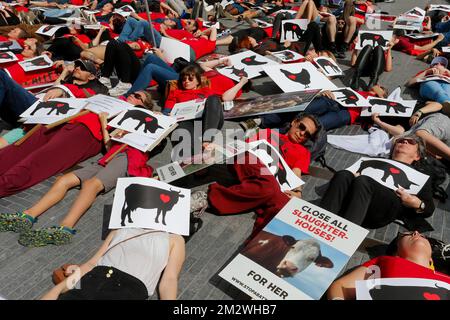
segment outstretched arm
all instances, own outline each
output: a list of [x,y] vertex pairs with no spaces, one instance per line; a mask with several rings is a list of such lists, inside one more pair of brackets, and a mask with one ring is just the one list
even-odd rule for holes
[[175,300],[177,297],[178,282],[178,278],[182,268],[185,258],[185,245],[184,240],[181,236],[177,235],[170,235],[171,240],[172,244],[170,249],[169,258],[167,265],[163,273],[160,283],[159,288],[159,292],[161,300]]
[[368,278],[368,274],[366,272],[367,268],[363,266],[360,266],[348,274],[334,281],[327,291],[327,298],[330,300],[354,300],[356,297],[355,282],[358,280],[365,280]]

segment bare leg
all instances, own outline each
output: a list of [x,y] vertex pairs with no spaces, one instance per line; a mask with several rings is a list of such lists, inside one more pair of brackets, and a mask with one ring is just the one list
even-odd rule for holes
[[332,43],[334,43],[336,38],[337,28],[337,20],[335,16],[329,16],[326,20],[326,29],[329,40]]
[[102,191],[104,187],[101,181],[95,177],[85,181],[82,186],[81,190],[77,198],[70,209],[69,212],[59,225],[63,226],[73,228],[78,221],[81,217],[89,208],[96,199],[98,193]]
[[299,19],[303,16],[308,5],[310,0],[304,0],[297,12],[296,17],[295,15],[295,19]]
[[76,175],[72,173],[68,173],[60,177],[58,177],[56,181],[47,193],[32,207],[23,212],[35,218],[39,216],[47,210],[56,204],[63,199],[66,194],[68,190],[79,185],[80,181]]
[[356,18],[352,16],[351,16],[346,20],[346,24],[344,32],[344,42],[348,44],[351,40],[356,30],[357,22]]
[[[210,29],[209,40],[212,41],[216,41],[217,39],[217,30],[216,28],[212,28]],[[217,43],[216,44],[217,46]]]
[[0,149],[1,149],[9,145],[8,143],[4,138],[0,137]]
[[440,140],[426,131],[424,130],[418,130],[415,134],[420,137],[425,141],[427,148],[427,150],[431,152],[434,155],[440,156],[445,158],[450,161],[450,147]]
[[229,35],[225,37],[225,38],[217,40],[216,43],[216,45],[229,45],[231,42],[232,44],[233,36]]

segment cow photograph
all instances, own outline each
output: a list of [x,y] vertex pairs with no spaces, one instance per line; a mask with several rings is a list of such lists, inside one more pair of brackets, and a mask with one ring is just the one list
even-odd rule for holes
[[320,58],[315,58],[314,61],[324,73],[326,76],[333,77],[339,76],[343,75],[343,72],[337,64],[331,58],[323,57],[318,57]]
[[179,234],[187,235],[189,231],[190,190],[174,187],[166,183],[147,178],[120,178],[117,183],[110,224],[110,229],[121,228],[148,228],[166,231]]

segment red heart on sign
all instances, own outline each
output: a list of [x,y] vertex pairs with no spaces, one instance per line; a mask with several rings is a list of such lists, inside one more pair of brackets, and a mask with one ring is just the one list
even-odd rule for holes
[[424,298],[427,300],[441,300],[440,296],[437,294],[433,294],[428,292],[424,292],[426,293],[423,293]]
[[289,75],[288,78],[294,80],[296,79],[296,76],[294,75]]
[[60,103],[55,106],[57,107],[62,107],[65,105],[62,103]]
[[379,36],[374,36],[374,39],[377,40],[381,37]]
[[392,174],[399,174],[400,172],[401,171],[395,168],[391,168],[389,169]]
[[294,30],[296,30],[297,26],[295,25],[291,28]]
[[250,62],[252,60],[249,58],[245,58],[244,62],[245,61],[246,62]]
[[389,106],[393,106],[397,105],[397,103],[391,102],[390,101]]
[[352,99],[356,99],[356,96],[351,96],[348,98]]
[[154,120],[153,119],[152,117],[146,117],[145,120],[146,122],[150,122]]
[[170,200],[170,196],[165,194],[160,194],[160,198],[162,202],[163,201],[165,203],[169,202]]

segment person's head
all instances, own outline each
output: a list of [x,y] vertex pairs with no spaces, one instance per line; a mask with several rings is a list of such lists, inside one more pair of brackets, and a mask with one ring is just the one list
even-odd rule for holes
[[112,13],[114,9],[114,7],[112,3],[107,3],[102,7],[102,11],[104,14],[111,13]]
[[180,88],[184,90],[193,90],[197,89],[201,86],[202,82],[201,76],[202,72],[200,67],[196,65],[192,64],[191,64],[183,68],[183,69],[180,73],[178,84],[179,88]]
[[21,39],[29,37],[28,33],[24,30],[18,27],[15,28],[8,32],[7,37],[14,40]]
[[42,44],[37,39],[33,38],[27,38],[24,42],[23,50],[22,50],[21,54],[26,58],[30,58],[35,57],[41,55],[44,51],[45,50]]
[[126,20],[122,15],[115,13],[110,19],[110,26],[113,30],[115,33],[120,34],[122,31],[123,27],[125,24]]
[[389,94],[389,93],[388,89],[383,86],[376,84],[372,88],[371,87],[369,91],[376,95],[377,97],[382,98],[387,98]]
[[343,19],[338,19],[337,22],[337,32],[339,32],[339,33],[344,31],[345,27],[345,20]]
[[238,40],[236,50],[245,49],[251,49],[256,46],[257,46],[257,43],[255,39],[251,37],[247,36],[245,36]]
[[448,66],[448,61],[445,57],[441,56],[438,56],[433,59],[430,65],[430,67],[441,69],[446,69]]
[[135,106],[140,105],[149,110],[153,110],[154,106],[151,94],[147,91],[141,90],[142,91],[137,91],[128,95],[127,100],[128,103],[135,105]]
[[79,59],[75,61],[74,66],[75,66],[74,71],[72,75],[75,79],[85,82],[87,82],[96,79],[97,69],[95,65],[92,61],[88,60]]
[[417,231],[409,231],[409,232],[398,233],[396,244],[397,246],[397,250],[396,252],[399,257],[416,261],[423,260],[428,260],[431,264],[432,260],[432,249],[430,243],[425,236],[421,234]]
[[412,164],[422,159],[426,156],[426,147],[423,139],[413,134],[405,134],[407,135],[402,135],[396,138],[393,143],[391,149],[391,158],[394,160],[400,160],[405,163]]
[[175,21],[172,19],[164,19],[163,24],[168,27],[171,28],[175,28],[177,25],[176,21]]
[[288,137],[291,141],[295,143],[302,144],[306,143],[310,139],[315,140],[317,132],[320,130],[321,126],[319,122],[315,116],[305,113],[301,113],[291,122],[290,127],[287,133]]
[[65,36],[63,35],[71,34],[70,28],[66,26],[60,28],[54,33],[53,38],[57,38]]
[[198,24],[196,20],[190,19],[186,19],[184,23],[184,29],[189,32],[193,33],[197,31],[198,29]]

